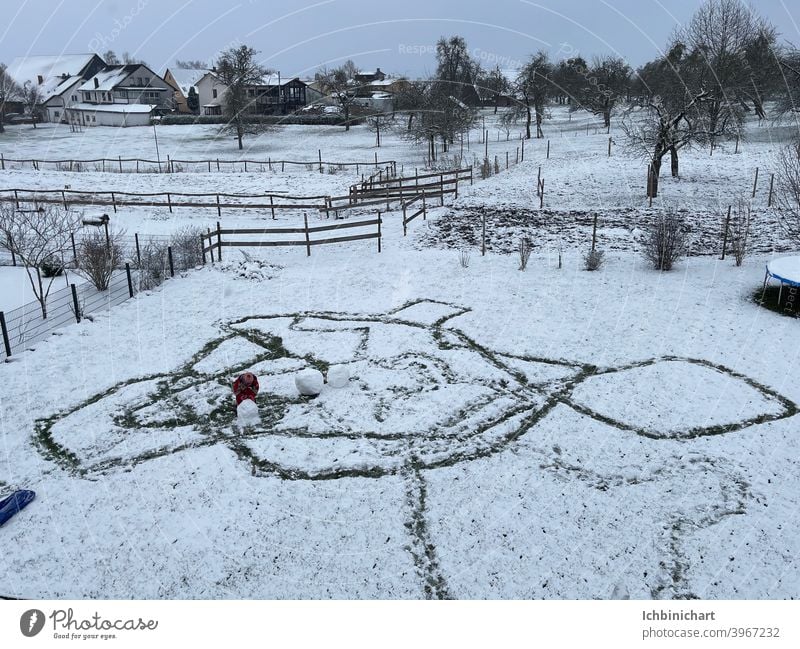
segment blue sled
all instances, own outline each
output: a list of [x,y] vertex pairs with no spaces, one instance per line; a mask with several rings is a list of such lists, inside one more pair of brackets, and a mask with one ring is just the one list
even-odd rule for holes
[[35,492],[28,490],[21,490],[15,492],[10,496],[0,501],[0,527],[35,499]]

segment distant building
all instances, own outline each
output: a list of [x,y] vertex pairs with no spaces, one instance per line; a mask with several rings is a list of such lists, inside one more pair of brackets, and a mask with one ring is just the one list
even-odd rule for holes
[[84,82],[106,66],[104,62],[97,54],[73,54],[75,55],[35,56],[15,58],[6,71],[21,88],[27,83],[35,84],[43,96],[38,112],[41,119],[52,122],[67,122],[67,109],[72,105],[81,102],[77,88]]
[[[187,114],[191,114],[196,111],[190,110],[188,106],[188,98],[192,87],[199,94],[197,84],[209,71],[204,69],[186,68],[180,68],[174,67],[166,70],[162,78],[174,89],[174,100],[175,110],[180,113]],[[199,104],[198,112],[202,112],[202,104]]]
[[152,116],[172,111],[174,106],[174,89],[162,78],[144,64],[108,65],[77,88],[81,102],[68,106],[69,119],[74,119],[86,126],[131,126],[148,125]]
[[[254,115],[286,114],[308,105],[308,84],[296,77],[281,77],[277,75],[265,75],[259,84],[248,85],[246,91],[249,104],[248,113]],[[200,103],[200,110],[203,115],[222,115],[224,106],[224,95],[227,89],[213,69],[201,77],[195,84],[198,92]]]

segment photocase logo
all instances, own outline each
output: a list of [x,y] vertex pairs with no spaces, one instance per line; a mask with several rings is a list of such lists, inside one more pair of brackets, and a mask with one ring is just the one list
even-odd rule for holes
[[31,609],[24,612],[20,619],[20,629],[23,635],[27,637],[34,637],[43,629],[45,622],[45,616],[43,612],[37,609]]

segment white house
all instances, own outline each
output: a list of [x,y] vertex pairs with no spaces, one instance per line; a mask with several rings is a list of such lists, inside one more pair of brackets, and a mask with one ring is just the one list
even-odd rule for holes
[[70,119],[74,119],[87,126],[132,126],[149,125],[151,116],[171,111],[174,105],[174,89],[158,75],[143,64],[128,64],[107,66],[77,88],[80,101],[67,107]]
[[227,86],[221,82],[214,71],[208,71],[194,84],[198,94],[201,115],[221,115],[223,107],[223,99],[224,95],[227,90]]
[[74,55],[42,56],[21,57],[14,59],[8,69],[11,78],[22,88],[27,82],[37,86],[42,96],[42,102],[40,106],[40,115],[44,120],[53,122],[66,121],[66,108],[81,101],[77,88],[86,80],[105,67],[104,61],[95,54],[76,54]]

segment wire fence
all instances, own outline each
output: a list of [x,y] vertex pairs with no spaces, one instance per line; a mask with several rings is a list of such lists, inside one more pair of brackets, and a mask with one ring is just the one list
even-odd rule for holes
[[337,161],[323,160],[321,149],[317,160],[274,160],[270,157],[263,159],[175,159],[167,156],[165,160],[158,160],[135,158],[111,158],[51,160],[30,158],[26,159],[7,158],[0,152],[0,170],[13,170],[28,169],[36,171],[47,170],[65,172],[142,173],[266,173],[290,170],[302,167],[306,170],[322,173],[350,169],[354,169],[357,174],[374,168],[387,167],[396,172],[397,163],[393,160],[379,160],[376,152],[373,160],[357,161]]
[[[34,300],[12,310],[0,313],[0,358],[8,358],[45,339],[67,325],[81,322],[124,302],[140,292],[154,288],[178,273],[192,269],[204,262],[200,236],[182,237],[159,235],[136,236],[115,236],[112,243],[120,249],[121,266],[112,272],[106,290],[99,290],[90,282],[70,284],[68,274],[64,280],[67,286],[50,291],[44,303]],[[67,274],[76,267],[77,259],[63,259]],[[63,280],[56,276],[50,285],[50,279],[43,280],[52,287]]]

